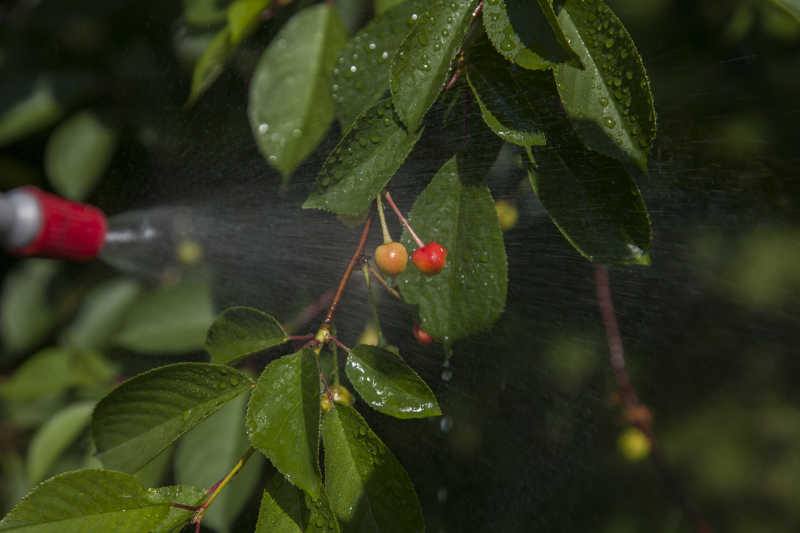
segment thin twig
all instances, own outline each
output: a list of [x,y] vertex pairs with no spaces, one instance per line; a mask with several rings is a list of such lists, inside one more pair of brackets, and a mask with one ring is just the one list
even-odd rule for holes
[[357,247],[349,262],[341,279],[339,285],[320,329],[323,330],[330,330],[334,316],[345,287],[352,273],[352,271],[356,263],[363,254],[366,241],[371,224],[372,218],[372,214],[370,214],[366,221]]
[[255,451],[254,447],[249,447],[244,453],[230,472],[220,480],[207,490],[208,497],[199,507],[192,518],[190,522],[196,524],[195,532],[199,532],[201,523],[205,513],[208,508],[231,480],[235,476],[239,473],[244,466]]
[[666,486],[672,497],[690,519],[697,533],[709,533],[713,531],[694,504],[690,502],[686,493],[669,466],[653,431],[652,415],[648,407],[640,401],[628,374],[625,362],[624,349],[613,303],[608,271],[606,265],[595,265],[595,285],[597,302],[606,334],[609,351],[609,358],[619,393],[625,409],[625,416],[629,423],[638,428],[649,440],[651,447],[651,456]]

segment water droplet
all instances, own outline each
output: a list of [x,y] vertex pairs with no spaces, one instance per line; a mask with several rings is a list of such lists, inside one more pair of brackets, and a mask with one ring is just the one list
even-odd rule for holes
[[614,119],[610,117],[604,117],[603,122],[606,127],[610,128],[614,128],[616,125],[616,123]]
[[416,13],[412,13],[409,20],[410,23],[414,23],[419,19],[419,15]]
[[390,54],[386,51],[383,51],[381,55],[381,59],[384,60],[388,59],[389,55]]
[[599,101],[603,107],[605,107],[609,105],[609,101],[607,97],[603,96],[599,99]]
[[440,419],[440,430],[444,433],[448,433],[452,429],[453,425],[453,419],[448,414]]
[[263,135],[263,134],[267,133],[269,129],[269,125],[266,123],[260,123],[258,127],[258,132]]
[[453,375],[453,371],[450,369],[444,369],[441,374],[441,378],[443,382],[448,382],[452,379]]
[[358,72],[357,71],[358,69],[356,65],[352,65],[349,67],[349,71],[352,73]]
[[502,42],[500,46],[502,51],[510,51],[514,49],[514,43],[511,39],[507,38],[502,41]]

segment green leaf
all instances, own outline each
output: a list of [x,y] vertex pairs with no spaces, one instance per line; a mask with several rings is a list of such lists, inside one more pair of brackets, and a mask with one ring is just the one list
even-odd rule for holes
[[117,533],[142,533],[158,526],[170,511],[170,505],[154,497],[132,476],[124,473],[102,470],[80,470],[63,474],[50,479],[39,485],[0,521],[0,531],[15,531],[21,533],[76,533],[110,531]]
[[325,161],[316,182],[315,188],[302,207],[328,210],[338,214],[358,216],[365,214],[376,197],[403,163],[422,133],[422,129],[413,135],[407,132],[395,114],[391,101],[387,98],[378,102],[358,117]]
[[216,80],[224,69],[225,64],[236,48],[232,41],[230,28],[226,26],[218,32],[208,45],[200,58],[194,67],[190,92],[187,105],[192,106],[199,98]]
[[[244,430],[244,422],[247,396],[243,395],[235,398],[183,437],[178,444],[175,456],[175,479],[180,482],[202,487],[210,487],[234,466],[249,446],[248,440]],[[233,522],[246,504],[259,481],[263,459],[259,456],[253,456],[219,496],[205,514],[203,523],[223,532],[229,531]]]
[[461,47],[462,42],[473,20],[472,14],[478,4],[478,0],[456,0],[448,2],[427,2],[425,11],[411,16],[417,15],[412,30],[402,43],[399,51],[393,60],[390,83],[394,104],[399,116],[411,131],[416,130],[430,107],[435,102],[448,80],[451,64]]
[[571,145],[558,144],[556,148],[547,147],[534,150],[529,167],[529,176],[534,190],[556,226],[573,246],[590,261],[604,263],[635,264],[649,265],[648,251],[651,235],[651,230],[647,211],[637,186],[621,162],[582,148],[577,138]]
[[6,83],[0,92],[0,147],[8,144],[53,124],[62,116],[65,111],[64,103],[57,98],[53,80],[43,77],[35,80],[24,80],[10,84]]
[[800,22],[800,0],[770,0],[772,3],[783,10],[797,21]]
[[276,473],[267,484],[262,496],[255,533],[303,533],[308,520],[308,513],[304,501],[303,493],[286,480],[282,474]]
[[96,349],[104,347],[113,335],[118,330],[124,314],[140,292],[139,284],[134,281],[126,279],[114,279],[102,283],[96,287],[87,295],[77,316],[74,320],[64,331],[61,337],[62,342],[72,347],[84,349]]
[[94,352],[60,347],[51,347],[38,352],[26,360],[7,381],[0,383],[0,396],[7,400],[28,401],[47,396],[53,396],[71,387],[83,385],[91,386],[109,381],[114,373],[114,368],[100,355]]
[[[189,506],[196,506],[201,504],[207,496],[205,490],[192,486],[182,485],[162,487],[155,489],[149,489],[152,498],[165,503],[176,503]],[[179,533],[192,517],[195,511],[175,507],[171,507],[169,513],[153,531],[152,533]]]
[[591,149],[624,162],[634,162],[642,171],[647,169],[647,155],[655,140],[656,128],[656,116],[649,82],[640,56],[633,41],[624,26],[603,0],[597,0],[590,4],[581,0],[566,0],[559,14],[559,21],[584,65],[583,70],[568,64],[561,64],[554,71],[557,88],[566,111],[574,127],[585,144]]
[[308,521],[304,533],[340,533],[341,530],[333,510],[331,501],[325,488],[320,479],[317,489],[318,497],[313,497],[309,494],[305,492],[305,503],[309,512],[308,517]]
[[97,118],[95,114],[85,111],[73,115],[55,129],[46,146],[44,159],[45,171],[53,188],[63,196],[73,200],[83,200],[94,189],[111,161],[117,142],[115,131]]
[[5,276],[0,304],[0,330],[5,347],[8,352],[19,352],[32,348],[51,330],[57,318],[57,314],[48,298],[48,286],[60,269],[58,261],[33,259],[21,262],[19,266]]
[[374,19],[356,34],[341,50],[333,71],[332,97],[336,105],[336,114],[343,128],[347,128],[364,109],[371,106],[382,98],[389,89],[391,62],[397,50],[411,28],[410,18],[412,14],[419,11],[422,2],[415,0],[400,3]]
[[526,93],[529,82],[530,73],[526,70],[513,68],[502,60],[489,46],[476,46],[470,50],[467,65],[467,78],[473,94],[478,102],[484,121],[489,128],[505,141],[522,146],[546,145],[546,137],[540,124],[542,118],[540,112],[528,99]]
[[407,0],[374,0],[374,8],[376,15],[381,15],[393,8],[399,5],[404,3],[408,3]]
[[245,307],[232,307],[220,314],[209,329],[204,346],[211,356],[212,362],[229,364],[245,356],[277,346],[287,341],[288,337],[279,322],[272,316],[253,308]]
[[423,532],[425,528],[421,507],[408,474],[384,443],[374,434],[365,421],[351,406],[337,405],[323,417],[322,435],[325,452],[326,487],[335,513],[344,533],[357,532],[406,533]]
[[237,44],[251,34],[258,26],[261,21],[261,13],[270,6],[272,0],[237,0],[228,6],[227,13],[228,28],[230,29],[231,40],[233,44]]
[[[433,338],[447,343],[489,328],[504,310],[507,282],[507,264],[503,239],[492,197],[487,187],[464,179],[465,173],[454,156],[441,168],[428,186],[417,199],[410,213],[409,221],[425,242],[435,241],[448,248],[447,265],[438,275],[424,276],[416,268],[409,268],[397,279],[400,292],[408,303],[419,305],[421,325]],[[406,230],[401,241],[409,250],[416,246]]]
[[56,461],[66,449],[81,433],[89,424],[94,406],[94,402],[79,402],[71,405],[57,412],[34,434],[27,451],[26,465],[28,473],[28,479],[31,484],[39,483],[51,470]]
[[99,402],[94,412],[92,422],[92,432],[100,460],[107,467],[134,473],[165,449],[180,436],[216,411],[226,403],[250,388],[252,381],[247,375],[228,366],[200,363],[178,363],[157,368],[139,375],[125,382],[112,391]]
[[372,407],[382,413],[402,419],[427,417],[441,415],[441,411],[433,392],[417,373],[398,355],[378,347],[367,345],[358,345],[349,353],[345,369],[348,378],[361,397]]
[[313,349],[307,348],[293,354],[284,356],[268,364],[259,378],[251,395],[246,418],[247,433],[253,446],[261,451],[288,480],[306,492],[318,498],[319,476],[318,458],[320,405],[319,396],[319,373]]
[[537,4],[527,0],[497,0],[485,2],[483,20],[487,35],[497,51],[510,61],[526,69],[538,70],[550,68],[557,64],[568,61],[580,67],[580,60],[570,46],[568,40],[560,26],[551,0],[537,0]]
[[190,25],[199,26],[211,26],[224,23],[226,20],[226,9],[220,7],[218,0],[183,0],[183,14],[186,20]]
[[250,86],[248,116],[257,145],[268,162],[280,172],[286,180],[299,164],[308,157],[321,140],[334,118],[334,105],[331,95],[331,73],[339,50],[346,42],[346,33],[337,11],[330,4],[320,4],[305,9],[294,15],[265,50],[259,61]]
[[203,348],[206,333],[214,318],[210,289],[206,282],[184,281],[176,284],[162,287],[141,293],[137,299],[132,303],[125,314],[122,326],[112,340],[115,345],[143,353],[167,353],[182,352]]

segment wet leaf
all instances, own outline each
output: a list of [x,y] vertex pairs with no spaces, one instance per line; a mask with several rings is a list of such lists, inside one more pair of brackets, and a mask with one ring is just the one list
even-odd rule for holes
[[343,128],[347,128],[364,109],[371,106],[385,96],[389,88],[389,80],[391,69],[391,63],[399,47],[411,28],[409,21],[412,13],[419,12],[420,1],[410,0],[395,5],[374,19],[362,29],[342,48],[333,69],[332,86],[332,94],[336,107],[336,114]]
[[287,341],[287,335],[278,321],[272,316],[253,308],[245,307],[232,307],[220,314],[209,329],[204,346],[211,356],[212,362],[229,364],[241,358],[279,345]]
[[262,496],[255,533],[303,533],[308,520],[308,512],[305,505],[303,493],[286,480],[281,473],[276,473],[267,484]]
[[380,15],[386,12],[394,7],[408,1],[406,0],[374,0],[374,8],[376,15]]
[[125,279],[115,279],[102,283],[93,289],[85,298],[76,318],[64,331],[61,337],[63,343],[72,347],[84,349],[96,349],[104,347],[119,328],[127,309],[135,300],[141,290],[139,284],[131,280]]
[[651,230],[647,211],[637,186],[621,162],[598,153],[587,150],[576,139],[569,145],[559,143],[554,147],[533,148],[534,162],[529,167],[529,175],[532,186],[554,223],[570,243],[584,256],[592,262],[649,265],[649,257],[646,253],[650,245]]
[[45,478],[61,455],[77,438],[89,424],[94,406],[94,402],[79,402],[64,408],[57,412],[39,428],[32,438],[27,451],[26,464],[29,482],[34,485]]
[[296,486],[308,493],[318,496],[319,479],[318,454],[320,405],[319,398],[319,373],[313,349],[307,348],[293,354],[284,356],[268,364],[259,378],[256,386],[251,395],[246,418],[247,433],[253,446],[262,452],[283,475]]
[[427,2],[423,11],[412,14],[413,26],[410,33],[404,40],[392,63],[390,84],[394,105],[401,120],[412,132],[418,128],[428,110],[436,100],[447,82],[452,62],[460,50],[464,38],[473,20],[472,15],[478,4],[478,0],[454,0],[449,2]]
[[[197,487],[184,485],[162,487],[155,489],[149,489],[152,498],[165,503],[176,503],[189,506],[196,506],[201,504],[207,496],[205,490]],[[192,517],[195,511],[171,507],[168,514],[154,530],[152,533],[179,533]]]
[[398,355],[378,347],[366,345],[358,345],[349,353],[345,369],[348,378],[360,396],[372,407],[382,413],[399,418],[420,418],[441,415],[441,411],[433,392],[417,373]]
[[554,70],[557,89],[571,122],[585,144],[591,149],[624,162],[632,162],[645,171],[647,167],[647,155],[655,140],[656,118],[649,82],[640,56],[633,41],[624,26],[603,0],[590,3],[579,0],[566,0],[559,14],[559,21],[584,65],[582,69],[563,63]]
[[92,422],[92,432],[100,460],[106,467],[134,473],[154,458],[187,431],[215,412],[226,403],[249,389],[253,382],[247,375],[228,366],[199,363],[180,363],[156,368],[130,379],[113,390],[99,402],[94,412]]
[[167,353],[182,352],[203,348],[206,333],[214,318],[210,289],[206,282],[184,281],[176,284],[162,287],[141,293],[125,312],[121,328],[112,339],[112,344],[143,353]]
[[541,119],[540,110],[529,101],[526,93],[529,82],[530,73],[526,70],[513,68],[505,62],[489,47],[485,45],[471,48],[468,58],[467,78],[473,94],[478,102],[484,121],[489,128],[505,141],[522,146],[546,145],[546,137],[540,124]]
[[[183,437],[178,443],[174,459],[175,479],[179,482],[201,487],[209,487],[218,481],[224,472],[229,472],[249,446],[249,442],[245,433],[244,424],[247,396],[242,395],[233,399]],[[203,523],[220,531],[230,531],[232,524],[245,505],[258,484],[264,459],[256,453],[245,465],[205,513]]]
[[158,526],[170,511],[170,505],[160,500],[144,489],[137,479],[126,473],[101,470],[80,470],[59,475],[40,484],[0,521],[0,531],[14,531],[22,533],[81,533],[89,531],[113,531],[119,533],[139,533],[149,531]]
[[376,197],[400,167],[421,135],[422,129],[415,134],[409,134],[396,116],[389,98],[378,102],[358,117],[326,160],[317,179],[315,188],[302,207],[324,209],[338,214],[358,216],[365,214]]
[[260,58],[250,86],[248,115],[256,143],[269,164],[277,169],[286,179],[302,161],[308,157],[321,140],[334,118],[334,105],[331,95],[331,72],[340,48],[346,43],[346,33],[337,11],[329,4],[320,4],[305,9],[294,15],[273,40]]
[[317,490],[319,497],[313,497],[306,492],[304,496],[306,508],[308,509],[308,521],[304,533],[340,533],[341,529],[334,513],[331,502],[325,487],[320,479]]
[[[502,234],[491,194],[485,184],[467,179],[470,171],[463,172],[454,156],[443,166],[416,201],[409,215],[410,223],[425,242],[435,241],[448,248],[447,265],[438,275],[426,276],[409,267],[398,279],[400,292],[408,303],[419,305],[421,325],[434,339],[447,343],[489,328],[504,310],[507,282],[507,264]],[[406,230],[400,241],[410,250],[416,247]]]
[[334,511],[344,533],[368,531],[386,533],[408,533],[423,532],[425,528],[421,507],[408,474],[384,443],[374,434],[365,421],[351,406],[337,405],[323,417],[322,435],[325,452],[326,487]]
[[92,112],[85,111],[73,115],[55,129],[48,141],[45,151],[44,165],[47,176],[54,189],[64,197],[74,200],[84,200],[98,183],[110,162],[116,147],[117,137],[114,129],[104,123]]
[[497,51],[510,61],[524,68],[535,70],[550,68],[557,64],[568,61],[580,67],[580,60],[571,48],[565,35],[559,24],[551,0],[537,0],[536,4],[526,0],[495,0],[484,3],[483,23],[488,36]]

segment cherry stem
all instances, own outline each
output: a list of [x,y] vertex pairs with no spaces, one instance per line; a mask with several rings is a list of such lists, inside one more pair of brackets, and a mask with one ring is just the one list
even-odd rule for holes
[[197,509],[190,522],[196,524],[195,532],[199,532],[200,524],[207,509],[231,480],[244,466],[255,451],[254,447],[249,447],[237,462],[229,473],[207,490],[208,497]]
[[402,298],[396,290],[390,286],[386,280],[382,276],[378,270],[372,265],[370,263],[369,268],[369,272],[373,274],[384,287],[396,298],[402,301]]
[[624,405],[628,422],[639,429],[648,439],[651,444],[651,456],[663,479],[665,485],[676,502],[691,520],[697,533],[711,533],[713,530],[705,520],[695,505],[691,502],[668,464],[654,433],[652,425],[652,417],[649,410],[639,399],[626,368],[624,349],[613,303],[608,270],[605,265],[595,265],[595,283],[596,297],[607,339],[610,362],[621,399]]
[[372,214],[370,214],[366,221],[357,247],[349,262],[341,279],[339,285],[326,315],[319,330],[330,330],[339,302],[356,263],[363,254],[364,248],[372,220]]
[[170,505],[174,508],[176,508],[191,511],[196,511],[200,509],[200,506],[186,505],[177,503],[173,503]]
[[386,244],[393,242],[387,226],[382,203],[380,196],[376,197],[376,202],[379,219],[381,225],[384,242]]
[[321,312],[328,308],[334,295],[334,289],[329,289],[322,294],[317,301],[303,309],[297,316],[288,323],[283,326],[284,330],[291,332],[310,321]]
[[346,346],[341,342],[337,339],[331,335],[330,340],[331,340],[339,347],[349,353],[352,350]]
[[385,197],[390,206],[394,211],[396,215],[411,235],[420,248],[424,247],[425,245],[421,239],[417,235],[412,228],[397,206],[394,202],[389,191],[385,191]]
[[334,402],[334,398],[327,381],[326,377],[323,372],[320,372],[320,378],[324,385],[326,394],[328,398],[331,403],[332,406]]
[[461,70],[459,69],[455,71],[455,72],[448,83],[447,84],[444,90],[447,91],[451,89],[456,83],[461,76]]
[[481,13],[483,8],[483,0],[480,1],[480,2],[474,11],[472,15],[473,19],[478,17]]

